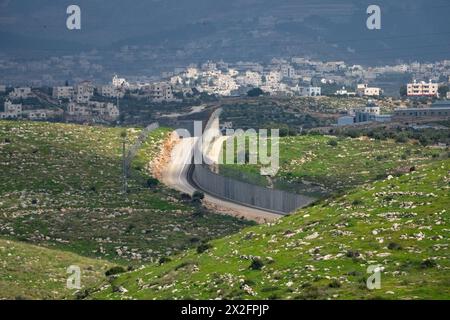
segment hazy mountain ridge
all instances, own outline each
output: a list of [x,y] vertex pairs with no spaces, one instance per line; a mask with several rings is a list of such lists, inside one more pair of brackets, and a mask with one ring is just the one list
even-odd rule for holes
[[295,1],[243,0],[217,1],[195,0],[187,2],[173,0],[157,1],[133,0],[133,5],[119,0],[78,1],[82,11],[82,31],[70,31],[65,28],[66,8],[70,4],[67,0],[59,4],[45,0],[38,3],[28,0],[19,2],[1,1],[0,26],[3,32],[0,36],[3,41],[2,51],[15,55],[25,48],[32,52],[45,50],[53,54],[96,49],[109,53],[128,45],[140,47],[150,46],[158,61],[180,64],[190,61],[200,61],[206,58],[230,60],[251,59],[256,61],[291,55],[309,55],[324,59],[342,59],[366,64],[385,63],[400,59],[409,60],[437,60],[445,58],[449,49],[447,40],[450,33],[450,27],[447,22],[450,5],[444,1],[435,1],[431,4],[424,0],[395,2],[384,0],[378,2],[382,10],[382,30],[371,31],[366,28],[366,10],[371,1],[346,0],[338,2],[329,0],[311,1]]

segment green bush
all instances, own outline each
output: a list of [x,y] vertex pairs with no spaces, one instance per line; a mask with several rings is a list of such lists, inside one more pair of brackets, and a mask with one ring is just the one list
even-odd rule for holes
[[171,261],[172,260],[168,257],[162,257],[160,258],[159,258],[158,262],[160,265]]
[[211,248],[212,248],[212,245],[208,243],[204,243],[200,244],[197,248],[197,253],[200,254],[206,251]]
[[254,259],[253,257],[250,267],[250,269],[255,270],[261,270],[264,265],[264,264],[261,259],[255,257]]
[[337,140],[333,139],[334,140],[329,140],[327,144],[331,146],[336,147],[338,144]]
[[108,276],[114,275],[126,272],[126,271],[123,267],[119,266],[115,266],[109,269],[105,272],[105,275]]
[[147,187],[152,188],[158,186],[159,182],[159,180],[155,178],[149,178],[146,183],[147,185]]
[[197,191],[195,191],[192,196],[192,202],[195,203],[201,203],[201,200],[203,200],[205,196],[203,192]]

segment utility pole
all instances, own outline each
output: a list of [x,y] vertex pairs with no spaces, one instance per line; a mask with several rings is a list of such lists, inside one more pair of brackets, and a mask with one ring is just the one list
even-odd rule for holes
[[122,157],[122,184],[123,182],[122,190],[125,195],[127,192],[127,172],[126,153],[126,140],[127,134],[125,130],[121,132],[122,142],[122,147],[123,145],[122,152],[123,150]]

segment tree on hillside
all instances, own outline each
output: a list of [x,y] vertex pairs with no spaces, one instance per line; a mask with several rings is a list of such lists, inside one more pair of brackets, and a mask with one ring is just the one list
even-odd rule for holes
[[407,95],[407,87],[406,85],[402,85],[400,88],[400,96],[402,97],[406,97]]
[[440,85],[438,89],[439,97],[444,98],[446,97],[448,90],[449,92],[449,87],[446,85],[442,85],[441,87]]
[[250,90],[247,93],[248,96],[251,97],[256,97],[260,96],[264,94],[264,91],[262,89],[258,88],[254,88]]

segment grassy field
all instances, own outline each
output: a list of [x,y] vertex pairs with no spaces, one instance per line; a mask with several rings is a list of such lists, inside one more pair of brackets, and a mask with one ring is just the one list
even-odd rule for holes
[[[238,233],[185,252],[161,265],[154,264],[139,270],[123,274],[92,297],[99,299],[273,299],[450,299],[449,207],[450,159],[417,165],[415,171],[365,185],[345,195],[323,201],[273,223],[247,228]],[[366,286],[367,268],[372,265],[379,265],[381,272],[381,289],[369,290]]]
[[[236,219],[203,211],[189,203],[181,202],[178,194],[161,186],[147,187],[147,180],[150,176],[146,168],[148,163],[157,152],[161,143],[168,133],[168,129],[158,129],[151,134],[138,153],[132,164],[129,181],[129,193],[121,194],[121,128],[28,122],[0,121],[0,225],[0,237],[73,252],[80,255],[99,258],[125,264],[136,264],[157,260],[189,247],[195,246],[197,242],[233,233],[250,223]],[[140,129],[128,128],[128,146],[137,138]]]
[[66,288],[67,278],[71,275],[66,272],[68,267],[74,265],[80,267],[81,273],[80,284],[83,289],[94,287],[105,281],[105,272],[113,265],[109,262],[87,258],[68,252],[44,248],[15,241],[0,239],[0,299],[51,299],[74,298],[75,289],[70,289]]
[[[392,140],[378,140],[363,138],[336,138],[331,136],[313,135],[301,135],[303,136],[286,137],[280,138],[280,170],[272,182],[259,175],[259,165],[220,165],[220,172],[224,175],[265,186],[272,184],[277,188],[291,190],[316,196],[326,195],[331,193],[344,191],[359,185],[385,177],[390,173],[394,174],[398,171],[402,171],[416,165],[431,161],[441,154],[447,154],[445,150],[428,147],[423,147],[419,144],[414,142],[398,143]],[[224,154],[226,154],[224,145]]]

